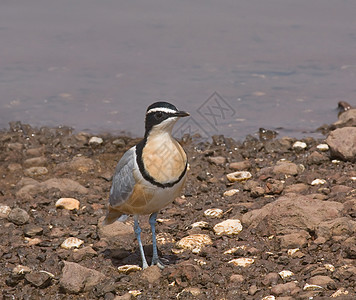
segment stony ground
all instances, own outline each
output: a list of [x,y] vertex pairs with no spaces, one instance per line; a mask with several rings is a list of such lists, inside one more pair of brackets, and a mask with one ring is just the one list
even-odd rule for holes
[[[331,148],[325,147],[325,140],[305,139],[296,144],[293,138],[268,139],[263,135],[260,140],[250,136],[242,143],[217,135],[211,143],[184,138],[182,143],[189,156],[190,170],[184,195],[160,213],[157,227],[160,254],[168,266],[162,271],[153,266],[143,271],[125,265],[140,265],[140,260],[130,218],[124,223],[117,222],[107,227],[101,226],[111,183],[111,176],[117,162],[123,153],[138,141],[127,137],[100,136],[101,140],[82,133],[74,133],[68,128],[50,128],[34,129],[27,125],[12,122],[10,129],[0,133],[0,230],[0,287],[3,299],[324,299],[332,297],[339,299],[356,299],[356,178],[355,161],[356,141],[355,124],[333,131],[327,141]],[[150,260],[151,238],[146,216],[141,221],[146,254]]]

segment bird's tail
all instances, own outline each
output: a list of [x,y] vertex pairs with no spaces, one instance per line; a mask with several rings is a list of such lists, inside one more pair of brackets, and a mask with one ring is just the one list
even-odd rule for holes
[[122,213],[117,210],[116,210],[109,205],[108,210],[108,212],[105,219],[103,221],[103,225],[108,225],[113,223],[117,220],[122,221],[122,222],[126,220],[128,216]]

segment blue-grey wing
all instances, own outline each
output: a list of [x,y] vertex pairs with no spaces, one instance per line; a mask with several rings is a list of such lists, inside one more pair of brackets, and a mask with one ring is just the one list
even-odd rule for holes
[[110,193],[109,202],[112,207],[115,207],[124,203],[130,196],[133,190],[135,184],[135,180],[133,174],[133,170],[135,166],[135,162],[136,156],[135,151],[135,147],[132,147],[124,154],[118,163],[114,174],[111,188]]

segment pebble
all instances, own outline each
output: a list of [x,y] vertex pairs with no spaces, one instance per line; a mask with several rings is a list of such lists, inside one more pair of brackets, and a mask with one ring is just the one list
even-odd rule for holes
[[115,139],[112,143],[116,146],[120,148],[125,146],[126,144],[124,140],[125,139],[118,138],[120,139]]
[[24,174],[31,177],[34,176],[39,176],[48,174],[48,169],[45,167],[31,167],[29,168],[24,170]]
[[304,149],[308,146],[307,145],[305,142],[297,141],[293,144],[292,148],[293,146],[293,149]]
[[221,209],[215,208],[211,208],[213,209],[208,209],[204,211],[204,216],[211,218],[221,218],[223,215],[223,210]]
[[74,249],[73,254],[72,252],[72,257],[75,262],[77,262],[81,261],[86,258],[91,258],[97,255],[97,253],[92,247],[88,246],[80,249]]
[[92,137],[91,137],[89,141],[89,144],[94,144],[95,146],[95,144],[99,145],[103,143],[103,139],[99,137],[94,137],[96,136]]
[[28,222],[30,217],[26,211],[20,208],[16,208],[12,209],[8,216],[9,221],[17,225],[22,225]]
[[276,299],[275,296],[271,295],[269,295],[264,297],[263,296],[262,300],[275,300]]
[[300,251],[300,249],[299,248],[295,248],[293,249],[288,249],[287,253],[289,257],[290,256],[294,256],[295,254],[296,253]]
[[229,219],[215,225],[213,228],[215,234],[220,235],[234,235],[239,234],[242,230],[242,225],[240,220],[236,219]]
[[182,292],[186,292],[190,293],[193,297],[196,297],[200,295],[201,294],[201,290],[199,288],[193,287],[187,287],[189,288],[185,288]]
[[298,174],[298,167],[296,164],[289,162],[278,162],[276,166],[273,168],[273,172],[276,174],[280,174],[291,175],[293,176]]
[[14,143],[8,143],[7,145],[8,149],[16,151],[21,151],[23,149],[24,145],[21,143],[17,143],[18,142]]
[[200,221],[196,222],[192,224],[191,223],[191,228],[198,228],[205,229],[209,228],[209,223],[204,221]]
[[250,172],[246,171],[238,171],[236,172],[230,173],[226,175],[228,180],[231,182],[244,181],[249,179],[253,176],[252,175]]
[[33,167],[44,166],[47,164],[47,159],[45,157],[41,156],[42,157],[35,157],[26,159],[23,164],[25,168]]
[[251,162],[247,160],[239,162],[233,162],[229,164],[229,168],[238,171],[245,171],[250,169],[251,167]]
[[41,239],[37,238],[33,238],[25,237],[25,241],[27,242],[26,246],[30,247],[31,246],[40,244],[42,241]]
[[235,283],[242,283],[244,281],[244,277],[242,275],[238,274],[232,274],[230,277],[230,282]]
[[79,210],[80,204],[80,203],[77,199],[71,198],[59,198],[61,199],[57,200],[56,205],[55,203],[56,208],[63,208],[68,210],[72,210],[76,209]]
[[193,234],[183,238],[179,241],[177,243],[177,247],[184,249],[199,251],[203,247],[207,245],[211,245],[212,244],[212,240],[211,239],[208,235],[204,234]]
[[84,243],[84,241],[79,239],[75,237],[69,237],[61,244],[61,248],[67,249],[78,248]]
[[335,270],[335,266],[334,266],[331,264],[324,264],[324,267],[331,272],[334,272]]
[[229,197],[234,195],[238,193],[240,191],[237,189],[230,189],[232,190],[228,190],[223,193],[224,196],[228,196]]
[[225,251],[224,250],[224,254],[233,254],[240,250],[246,250],[246,246],[245,245],[241,245],[243,246],[234,247]]
[[44,288],[48,287],[51,283],[52,277],[46,272],[35,271],[25,275],[25,277],[26,281],[30,283],[32,286],[40,288]]
[[331,297],[336,298],[334,297],[338,297],[344,295],[348,295],[349,293],[345,288],[341,288],[339,289],[330,296]]
[[132,272],[142,271],[141,270],[143,269],[140,266],[136,265],[123,265],[118,267],[118,271],[121,273],[128,274]]
[[135,297],[139,296],[139,295],[143,293],[139,290],[130,290],[128,293]]
[[239,258],[231,260],[227,263],[230,263],[236,266],[245,267],[246,267],[254,263],[254,259],[250,258]]
[[324,288],[318,285],[310,284],[306,283],[303,288],[304,291],[314,291],[321,290]]
[[15,266],[12,270],[12,274],[16,275],[20,275],[24,274],[29,273],[32,271],[31,268],[30,268],[26,266],[20,265]]
[[226,162],[226,158],[222,156],[217,156],[215,157],[209,157],[208,160],[210,163],[218,165],[224,165]]
[[28,224],[30,225],[26,225],[24,229],[24,235],[28,237],[32,237],[37,235],[41,235],[43,232],[43,228],[37,225],[33,224]]
[[287,279],[288,278],[293,276],[294,274],[294,273],[288,270],[282,270],[282,271],[278,273],[283,280]]
[[15,172],[22,169],[22,166],[20,164],[16,163],[12,163],[7,166],[9,167],[7,167],[10,172]]
[[318,146],[317,144],[317,149],[324,152],[324,151],[328,151],[329,150],[329,146],[326,144],[319,144]]
[[313,186],[317,185],[321,185],[326,184],[326,180],[322,179],[316,179],[312,181],[311,184]]
[[0,205],[0,218],[8,218],[9,213],[10,215],[11,209],[9,206],[5,205]]

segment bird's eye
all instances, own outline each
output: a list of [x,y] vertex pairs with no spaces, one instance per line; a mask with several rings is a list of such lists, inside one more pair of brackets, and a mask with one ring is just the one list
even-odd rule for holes
[[161,112],[156,112],[155,115],[156,119],[159,119],[157,120],[162,119],[163,115],[163,113]]

